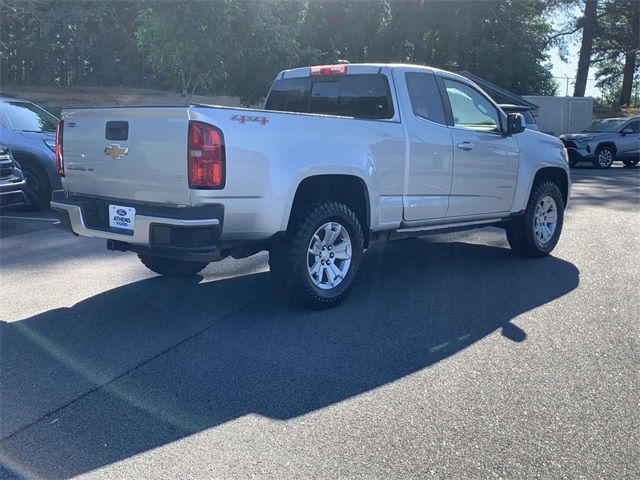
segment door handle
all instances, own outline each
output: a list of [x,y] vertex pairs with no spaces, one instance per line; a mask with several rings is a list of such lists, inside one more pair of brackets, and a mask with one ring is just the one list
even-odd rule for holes
[[457,148],[467,151],[468,151],[472,150],[474,146],[472,142],[466,141],[462,142],[457,144]]

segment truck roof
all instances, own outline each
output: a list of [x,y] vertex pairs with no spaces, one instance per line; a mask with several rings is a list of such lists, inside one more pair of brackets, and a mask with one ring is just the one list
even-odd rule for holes
[[469,83],[467,78],[458,74],[436,68],[423,65],[396,63],[342,63],[334,65],[321,65],[302,67],[280,71],[276,79],[303,77],[311,76],[311,69],[325,67],[347,67],[347,74],[366,74],[379,73],[383,67],[391,69],[400,68],[411,68],[424,71],[430,73],[437,73],[459,79]]

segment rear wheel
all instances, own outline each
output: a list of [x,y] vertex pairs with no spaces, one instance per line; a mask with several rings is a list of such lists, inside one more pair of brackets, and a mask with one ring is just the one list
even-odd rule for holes
[[138,254],[138,257],[145,266],[156,273],[166,276],[177,277],[187,277],[194,276],[206,267],[209,264],[205,262],[197,262],[163,257],[152,254],[148,254]]
[[640,162],[640,159],[627,159],[623,160],[624,165],[628,167],[632,167],[636,165]]
[[540,257],[548,255],[555,247],[559,239],[563,225],[564,211],[564,201],[559,187],[554,182],[543,182],[533,188],[526,210],[524,215],[510,222],[506,227],[507,239],[510,246],[513,250],[521,255],[529,257]]
[[609,168],[611,167],[615,159],[615,153],[612,147],[608,146],[601,146],[596,150],[595,155],[594,162],[594,167],[602,169]]
[[285,239],[271,249],[269,261],[273,280],[277,289],[286,292],[292,300],[317,309],[329,308],[342,302],[350,293],[355,283],[362,259],[364,239],[361,226],[354,212],[345,204],[338,202],[323,202],[312,206],[296,218],[290,231]]

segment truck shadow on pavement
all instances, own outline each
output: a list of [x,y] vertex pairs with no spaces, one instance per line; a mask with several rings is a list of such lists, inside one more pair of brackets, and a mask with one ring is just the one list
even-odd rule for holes
[[252,413],[282,421],[318,410],[393,382],[453,355],[494,332],[501,331],[507,348],[526,339],[526,333],[510,320],[569,293],[579,285],[579,272],[574,265],[554,257],[532,260],[520,258],[504,247],[419,239],[380,244],[368,250],[357,289],[343,305],[329,311],[311,312],[292,307],[273,292],[267,272],[226,279],[205,278],[201,283],[155,277],[107,291],[68,308],[52,310],[22,321],[2,325],[1,348],[2,414],[1,473],[16,472],[27,477],[66,478],[100,468]]

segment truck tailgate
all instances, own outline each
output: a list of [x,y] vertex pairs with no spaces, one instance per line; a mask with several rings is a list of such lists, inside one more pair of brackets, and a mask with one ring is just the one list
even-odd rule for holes
[[118,199],[177,205],[190,205],[187,164],[187,153],[189,110],[188,106],[168,107],[139,107],[72,109],[63,111],[64,128],[63,143],[63,152],[65,172],[65,187],[69,192]]

